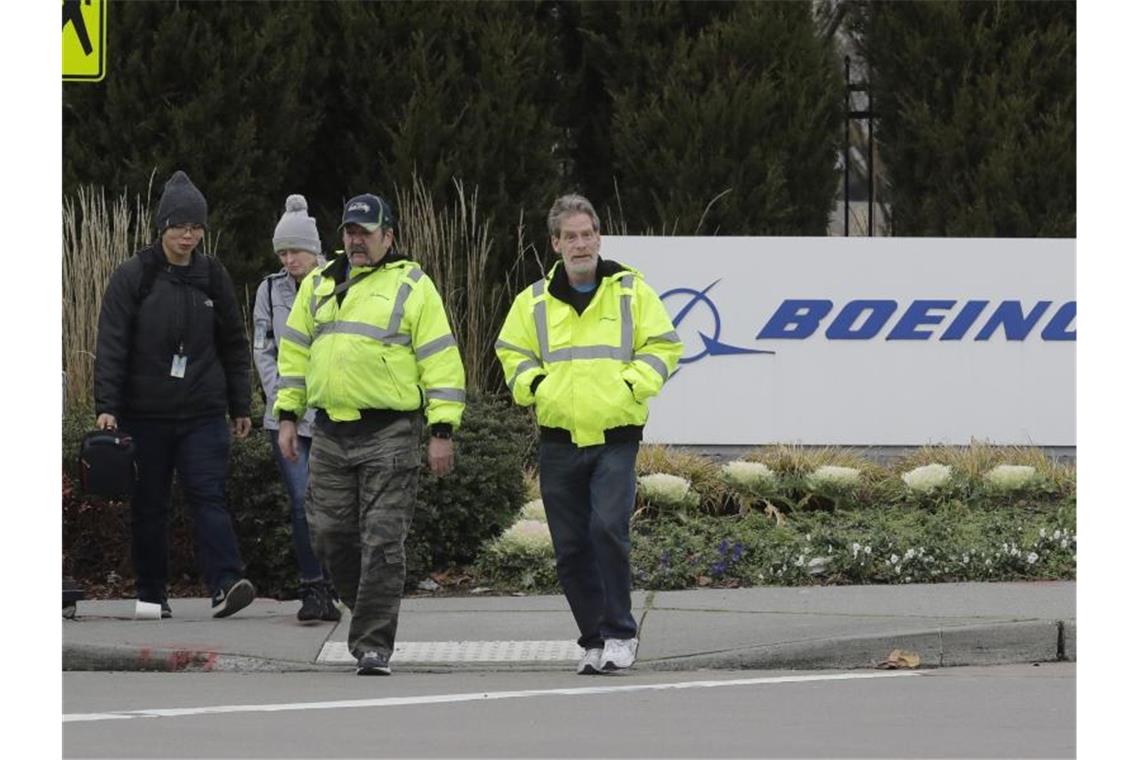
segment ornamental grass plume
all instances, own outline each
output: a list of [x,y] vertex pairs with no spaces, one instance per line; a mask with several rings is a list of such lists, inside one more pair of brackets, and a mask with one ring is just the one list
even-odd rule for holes
[[843,488],[857,485],[860,479],[861,471],[857,468],[832,465],[825,465],[817,468],[808,476],[807,481],[812,488],[823,486],[839,487]]
[[946,485],[950,482],[952,471],[950,466],[936,463],[932,463],[912,469],[902,474],[901,478],[910,490],[921,493],[928,493]]
[[652,473],[638,478],[639,487],[645,501],[656,505],[674,507],[684,507],[691,501],[690,482],[684,478],[663,473]]
[[527,502],[523,506],[520,515],[520,519],[525,520],[539,521],[545,523],[546,521],[546,516],[542,500],[539,498]]
[[497,541],[501,548],[512,548],[527,551],[542,551],[552,547],[552,541],[548,525],[542,521],[530,519],[520,519],[504,532]]
[[1036,470],[1033,466],[1001,464],[994,467],[984,474],[984,479],[988,484],[1000,490],[1016,490],[1032,484],[1036,478]]
[[722,468],[722,474],[725,480],[731,485],[742,490],[751,491],[768,490],[776,485],[776,475],[768,466],[760,462],[741,460],[736,460],[727,463]]

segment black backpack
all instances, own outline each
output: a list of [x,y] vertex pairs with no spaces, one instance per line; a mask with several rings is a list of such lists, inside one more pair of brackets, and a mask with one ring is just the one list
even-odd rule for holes
[[138,477],[135,444],[129,434],[116,430],[97,430],[86,433],[82,441],[79,456],[80,484],[85,494],[115,501],[124,501],[132,497]]
[[[159,263],[155,255],[148,255],[145,251],[141,251],[137,254],[141,260],[142,273],[135,299],[136,307],[144,301],[153,288],[159,269]],[[220,304],[219,297],[223,290],[222,265],[215,257],[205,256],[209,264],[208,282],[206,294],[215,304]]]

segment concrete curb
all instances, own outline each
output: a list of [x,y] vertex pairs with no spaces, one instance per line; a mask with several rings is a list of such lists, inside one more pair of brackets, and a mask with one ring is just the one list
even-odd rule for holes
[[[1057,621],[1020,621],[856,637],[826,638],[638,661],[637,669],[660,671],[711,669],[741,670],[746,669],[873,669],[896,648],[919,654],[921,668],[1076,660],[1076,625],[1074,620]],[[64,671],[197,672],[345,672],[352,667],[342,663],[334,665],[271,659],[205,650],[146,648],[123,646],[64,645],[62,667]],[[563,671],[569,663],[540,662],[392,663],[397,671],[413,673],[492,671]]]
[[[1075,660],[1076,642],[1075,625],[1066,626],[1060,621],[1020,621],[1015,622],[844,638],[831,638],[766,645],[652,660],[639,660],[639,667],[654,670],[737,669],[854,669],[873,668],[886,659],[892,650],[899,649],[918,654],[922,668]],[[1070,631],[1071,639],[1066,639],[1063,631]],[[1071,651],[1072,657],[1064,656]]]

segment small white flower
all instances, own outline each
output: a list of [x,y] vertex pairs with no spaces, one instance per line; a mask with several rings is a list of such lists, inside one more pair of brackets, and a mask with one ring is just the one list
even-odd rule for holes
[[1060,530],[1055,530],[1053,534],[1053,540],[1060,540],[1062,536],[1062,535]]
[[1060,543],[1061,548],[1063,549],[1067,549],[1069,545],[1069,542],[1067,538],[1063,538]]
[[908,560],[912,559],[915,555],[915,550],[911,548],[906,551],[904,555],[904,560]]
[[862,549],[862,545],[857,542],[853,542],[851,547],[853,552],[856,556]]
[[1036,478],[1036,471],[1032,466],[1003,464],[994,467],[984,475],[985,480],[991,485],[1001,490],[1016,490],[1030,484]]
[[1039,537],[1041,538],[1045,538],[1046,536],[1046,532],[1045,528],[1041,528],[1039,531]]
[[683,506],[688,500],[691,486],[689,481],[684,478],[664,473],[654,473],[642,476],[638,479],[645,499],[652,503],[667,506]]
[[849,487],[857,484],[861,473],[857,468],[829,465],[818,467],[807,479],[810,486],[815,487],[823,485],[829,485],[841,487]]
[[899,558],[897,554],[892,554],[889,559],[890,564],[895,565],[899,564]]
[[951,478],[952,468],[942,464],[929,464],[908,471],[901,476],[907,487],[916,492],[927,493],[947,484]]
[[794,564],[798,567],[802,567],[805,562],[805,556],[801,553],[797,558]]
[[545,522],[536,520],[522,519],[513,524],[498,540],[502,546],[518,548],[528,550],[541,550],[552,546],[552,542],[549,528]]
[[864,546],[863,550],[865,554],[869,555],[872,553],[872,549],[870,545],[866,545],[868,546]]
[[970,559],[970,555],[968,553],[964,553],[962,556],[962,560],[963,564],[969,564]]
[[776,482],[776,474],[764,463],[740,460],[736,460],[727,463],[721,468],[724,479],[734,486],[745,489],[762,489],[772,487]]
[[1034,552],[1030,552],[1026,557],[1027,563],[1031,565],[1036,563],[1038,559],[1038,555]]

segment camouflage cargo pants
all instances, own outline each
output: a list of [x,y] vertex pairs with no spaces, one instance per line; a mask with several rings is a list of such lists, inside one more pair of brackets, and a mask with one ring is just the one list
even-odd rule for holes
[[418,415],[398,419],[376,433],[354,436],[315,431],[310,454],[310,470],[306,513],[316,554],[330,572],[336,591],[353,613],[348,634],[348,648],[356,659],[369,650],[391,655],[394,645],[400,604],[405,578],[405,540],[413,518],[421,459],[420,444],[423,421]]

